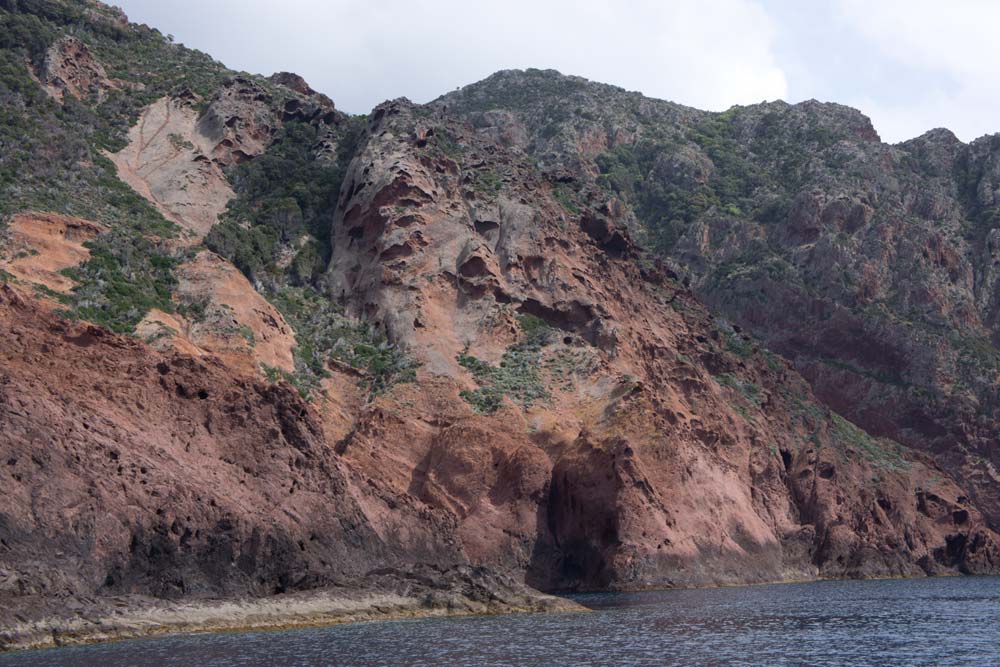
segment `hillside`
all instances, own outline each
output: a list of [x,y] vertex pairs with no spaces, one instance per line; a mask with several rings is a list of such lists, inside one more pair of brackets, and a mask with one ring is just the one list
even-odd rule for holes
[[873,434],[930,453],[953,474],[971,481],[970,490],[995,523],[1000,517],[996,440],[1000,357],[997,353],[996,246],[999,135],[985,136],[966,146],[944,128],[892,147],[881,142],[867,117],[850,108],[811,101],[795,105],[779,102],[731,109],[721,114],[704,113],[551,72],[503,72],[441,99],[451,110],[476,115],[486,108],[507,110],[526,151],[565,176],[568,191],[599,191],[626,204],[621,222],[680,275],[716,314],[740,325],[794,364],[822,401]]
[[427,602],[466,609],[540,608],[514,581],[545,591],[622,589],[821,578],[986,573],[1000,571],[992,259],[992,139],[965,146],[942,130],[897,147],[882,144],[864,115],[838,105],[777,103],[711,114],[553,72],[502,72],[423,106],[396,99],[354,118],[293,73],[265,77],[232,71],[97,2],[1,0],[0,275],[0,641],[27,641],[69,597],[86,610],[114,598],[186,600],[364,587],[388,568],[429,586],[458,587],[471,602]]

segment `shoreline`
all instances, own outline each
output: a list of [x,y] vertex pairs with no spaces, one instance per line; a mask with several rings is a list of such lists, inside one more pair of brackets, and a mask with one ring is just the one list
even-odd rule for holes
[[934,574],[851,576],[835,576],[797,577],[782,579],[740,582],[732,582],[728,581],[716,583],[670,585],[628,586],[600,589],[556,590],[549,593],[555,596],[582,595],[608,593],[632,593],[736,588],[778,585],[849,581],[853,582],[933,579],[954,578],[1000,577],[1000,573],[981,573],[971,574],[948,571]]
[[[548,596],[560,601],[549,605],[488,607],[481,610],[458,609],[445,607],[423,607],[415,599],[373,600],[371,606],[349,611],[332,608],[327,611],[290,611],[288,615],[271,615],[267,610],[269,598],[262,601],[193,602],[182,605],[191,617],[181,620],[172,611],[159,618],[155,608],[116,617],[81,622],[68,619],[46,619],[5,630],[1,635],[8,635],[0,646],[0,653],[24,652],[71,646],[181,635],[276,631],[294,629],[315,628],[360,623],[432,618],[450,618],[532,613],[569,613],[589,611],[586,607],[557,596]],[[247,615],[240,613],[228,618],[217,616],[225,607],[244,606],[259,607],[258,612]],[[321,600],[314,600],[306,605],[310,607]],[[334,598],[330,600],[335,604],[342,601]]]
[[266,631],[409,619],[480,616],[520,613],[584,612],[589,610],[572,600],[540,592],[509,580],[497,582],[492,576],[486,582],[475,580],[466,573],[431,582],[393,573],[391,584],[372,587],[335,587],[256,598],[207,598],[172,602],[144,596],[119,596],[95,598],[75,609],[52,614],[49,610],[60,600],[39,600],[33,612],[20,609],[6,609],[0,622],[0,654],[69,646],[174,635]]
[[[591,611],[586,606],[562,596],[607,593],[633,593],[844,581],[900,580],[924,578],[903,576],[796,578],[775,581],[665,587],[642,587],[597,591],[564,591],[557,594],[544,593],[507,579],[497,581],[492,573],[484,583],[481,572],[462,570],[448,573],[440,580],[429,581],[410,572],[390,572],[373,587],[334,587],[255,598],[208,598],[172,601],[137,595],[94,598],[89,604],[64,615],[39,613],[36,618],[0,625],[0,653],[24,652],[70,646],[180,635],[275,631],[360,623],[433,618],[449,618],[531,613],[567,613]],[[482,590],[458,591],[460,583],[477,585]],[[926,578],[964,576],[944,573]]]

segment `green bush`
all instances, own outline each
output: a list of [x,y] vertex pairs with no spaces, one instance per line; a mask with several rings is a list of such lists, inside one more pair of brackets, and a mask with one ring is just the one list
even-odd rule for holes
[[[316,156],[317,128],[307,123],[293,122],[284,126],[264,153],[235,167],[229,175],[237,196],[230,201],[223,220],[210,231],[205,240],[206,246],[228,259],[253,281],[280,284],[287,280],[299,285],[309,284],[324,269],[329,257],[331,226],[340,188],[349,158],[348,152],[356,143],[361,127],[358,122],[351,123],[342,133],[338,158],[334,161]],[[276,263],[282,251],[304,235],[310,239],[298,253],[287,274]]]
[[542,319],[523,313],[518,319],[524,333],[520,341],[506,350],[498,366],[493,366],[467,353],[460,354],[457,359],[460,364],[469,370],[481,386],[474,390],[461,392],[461,396],[480,414],[492,414],[501,406],[503,396],[507,396],[516,403],[529,408],[535,401],[548,399],[550,395],[544,386],[540,374],[542,348],[548,344],[552,330]]
[[473,185],[476,190],[488,194],[494,194],[499,192],[502,188],[503,184],[502,180],[495,172],[488,170],[483,170],[476,172]]
[[553,195],[557,202],[569,213],[576,216],[580,213],[580,209],[575,200],[575,195],[569,187],[564,184],[560,183],[553,189]]
[[658,156],[665,151],[676,150],[675,144],[649,140],[642,140],[633,145],[622,145],[597,157],[597,162],[600,172],[598,183],[634,206],[638,218],[643,224],[655,249],[664,253],[670,252],[689,224],[701,213],[719,202],[715,193],[710,187],[700,187],[693,190],[688,190],[676,184],[649,177]]
[[395,384],[415,380],[416,365],[401,348],[392,344],[375,328],[348,317],[340,306],[311,287],[286,287],[265,294],[269,301],[275,305],[295,331],[297,345],[294,351],[295,366],[294,383],[306,397],[318,387],[321,380],[329,375],[328,366],[331,359],[335,359],[363,372],[362,383],[372,396],[382,393]]
[[156,308],[168,313],[173,312],[171,294],[176,282],[172,275],[172,270],[178,261],[160,242],[126,228],[117,228],[85,244],[90,250],[90,258],[80,266],[64,270],[64,274],[79,283],[71,293],[69,314],[104,326],[118,333],[132,333],[138,323],[150,309]]

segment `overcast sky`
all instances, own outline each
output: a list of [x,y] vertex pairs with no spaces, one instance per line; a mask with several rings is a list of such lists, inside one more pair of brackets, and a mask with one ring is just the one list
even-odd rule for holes
[[133,21],[150,24],[185,44],[206,51],[233,69],[265,74],[281,70],[298,72],[315,88],[329,95],[341,110],[362,114],[383,100],[403,96],[422,103],[502,69],[535,67],[556,69],[711,111],[773,99],[834,101],[857,107],[870,116],[884,140],[896,143],[937,127],[948,127],[965,141],[1000,130],[1000,40],[994,35],[1000,23],[1000,2],[985,0],[507,0],[283,0],[109,0],[121,6]]

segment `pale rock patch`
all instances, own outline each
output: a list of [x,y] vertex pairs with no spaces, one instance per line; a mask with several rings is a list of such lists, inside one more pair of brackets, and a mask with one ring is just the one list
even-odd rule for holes
[[129,143],[123,150],[107,156],[116,164],[119,177],[155,206],[166,218],[176,223],[189,233],[191,242],[199,241],[216,222],[234,193],[219,165],[209,157],[214,147],[211,142],[196,130],[198,114],[188,101],[164,97],[143,109],[138,122],[129,131]]

